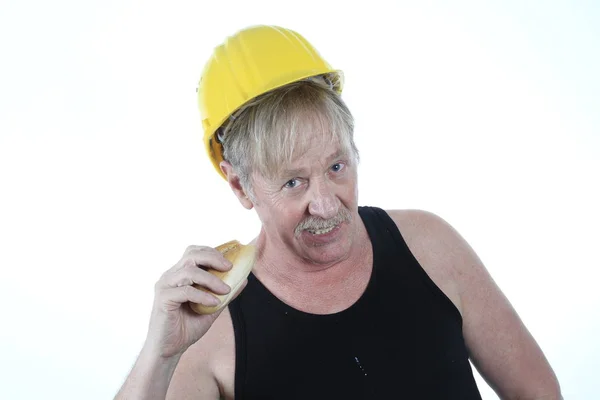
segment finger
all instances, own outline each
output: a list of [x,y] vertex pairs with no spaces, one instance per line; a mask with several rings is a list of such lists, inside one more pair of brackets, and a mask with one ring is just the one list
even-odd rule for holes
[[190,250],[182,259],[183,265],[194,265],[209,269],[213,269],[224,272],[230,270],[233,266],[231,262],[224,257],[222,253],[213,248],[205,247],[205,248]]
[[206,246],[194,245],[190,245],[185,249],[184,254],[185,255],[186,255],[191,252],[199,250],[201,251],[213,249],[212,247]]
[[161,292],[161,302],[169,309],[179,308],[184,303],[190,302],[210,307],[220,304],[220,300],[211,294],[191,286],[181,286],[183,287],[178,287],[166,289]]
[[226,294],[230,292],[231,288],[216,276],[196,266],[187,266],[168,277],[167,285],[171,287],[179,287],[181,286],[197,284],[217,294]]
[[169,277],[187,266],[199,266],[205,269],[214,269],[220,271],[227,271],[233,267],[232,263],[228,260],[218,251],[216,249],[205,246],[188,246],[183,256],[178,263],[162,274],[161,278],[157,281],[156,286],[158,288],[162,288],[170,286],[166,283],[171,280]]

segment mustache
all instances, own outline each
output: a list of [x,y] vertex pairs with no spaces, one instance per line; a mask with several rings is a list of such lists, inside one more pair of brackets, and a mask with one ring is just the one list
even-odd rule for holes
[[317,230],[326,229],[340,224],[346,222],[350,222],[352,218],[350,211],[345,208],[341,208],[337,215],[334,217],[329,219],[325,219],[318,217],[310,216],[305,219],[297,226],[295,230],[295,234],[298,235],[305,230]]

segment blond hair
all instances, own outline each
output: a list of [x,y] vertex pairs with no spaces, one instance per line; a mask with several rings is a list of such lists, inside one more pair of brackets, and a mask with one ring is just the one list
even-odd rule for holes
[[357,163],[359,155],[353,139],[354,121],[350,111],[335,89],[339,83],[335,75],[322,75],[289,84],[266,93],[252,100],[234,113],[226,123],[217,131],[217,138],[222,144],[224,149],[223,156],[234,168],[244,189],[252,194],[250,178],[253,172],[268,178],[274,178],[283,167],[302,154],[306,149],[307,143],[301,136],[301,129],[306,123],[309,115],[312,127],[321,132],[323,142],[337,143]]

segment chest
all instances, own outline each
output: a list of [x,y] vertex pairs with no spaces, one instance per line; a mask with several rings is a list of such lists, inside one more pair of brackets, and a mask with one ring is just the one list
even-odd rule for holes
[[323,316],[308,315],[283,308],[267,308],[260,312],[251,304],[242,304],[237,336],[240,341],[236,347],[236,367],[234,389],[237,399],[323,399],[340,398],[349,399],[398,398],[401,392],[408,398],[451,398],[472,399],[478,395],[462,338],[461,323],[457,313],[451,313],[433,297],[398,296],[388,291],[375,291],[345,312]]

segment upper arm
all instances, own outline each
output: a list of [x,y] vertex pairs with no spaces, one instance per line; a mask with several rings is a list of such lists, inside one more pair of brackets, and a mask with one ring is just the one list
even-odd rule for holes
[[[435,265],[431,267],[445,270],[443,274],[451,276],[459,298],[459,308],[463,318],[463,335],[473,363],[484,378],[502,398],[515,399],[536,399],[546,395],[550,399],[560,399],[560,390],[556,378],[542,351],[508,300],[494,281],[475,252],[459,233],[440,217],[426,211],[410,210],[411,218],[421,233],[419,239],[427,244],[425,250],[430,254],[422,258]],[[394,212],[389,212],[393,219]],[[426,270],[429,266],[423,265]]]
[[223,398],[234,399],[235,348],[234,332],[229,309],[225,307],[204,336],[189,348],[182,356],[171,381],[166,399],[171,400],[181,399],[186,400],[217,400]]
[[220,397],[219,388],[215,379],[209,367],[208,353],[203,349],[203,343],[198,342],[190,347],[182,356],[177,366],[168,389],[166,400],[218,400]]

